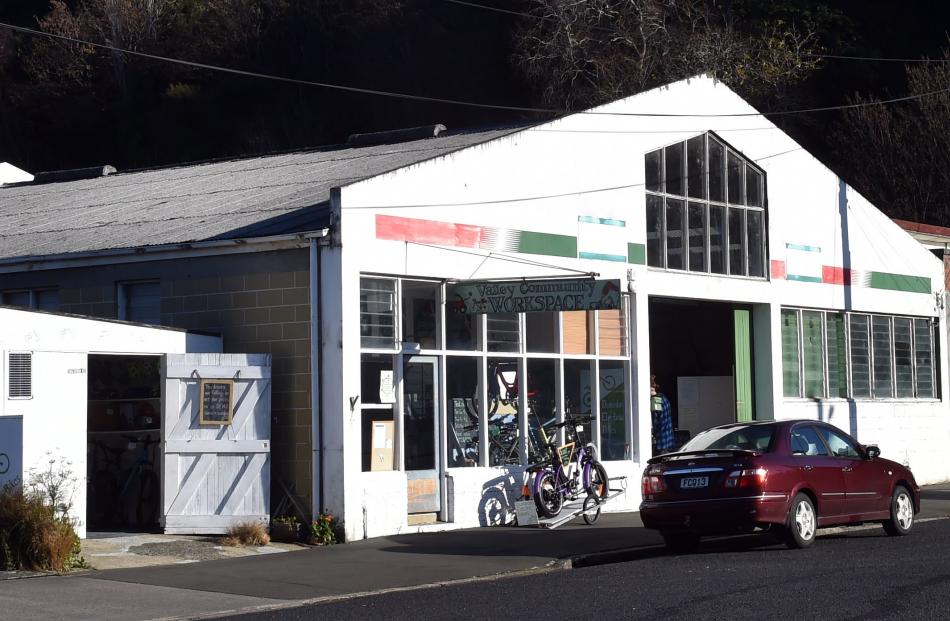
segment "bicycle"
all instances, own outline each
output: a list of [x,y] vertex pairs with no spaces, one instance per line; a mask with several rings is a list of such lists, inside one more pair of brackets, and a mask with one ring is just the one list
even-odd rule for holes
[[532,493],[539,515],[552,519],[561,513],[565,499],[576,500],[582,492],[586,494],[584,520],[592,524],[599,515],[599,503],[607,496],[609,483],[605,468],[596,458],[596,447],[591,443],[585,443],[583,439],[583,424],[592,421],[594,417],[589,416],[570,416],[563,422],[554,426],[572,428],[573,440],[557,447],[553,438],[549,443],[550,452],[548,461],[530,466],[526,472],[535,473],[532,489]]

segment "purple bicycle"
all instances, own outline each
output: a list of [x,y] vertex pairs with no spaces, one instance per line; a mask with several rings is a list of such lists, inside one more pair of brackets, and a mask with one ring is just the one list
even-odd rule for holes
[[[592,416],[571,416],[555,427],[567,427],[572,439],[561,446],[556,446],[556,441],[549,441],[548,461],[530,466],[526,472],[534,473],[532,493],[539,515],[546,518],[556,517],[561,511],[566,499],[577,500],[581,494],[586,494],[584,518],[589,523],[593,523],[599,514],[599,503],[607,496],[609,483],[605,468],[596,458],[596,449],[593,444],[583,442],[583,424],[593,420]],[[587,512],[588,506],[596,509]]]

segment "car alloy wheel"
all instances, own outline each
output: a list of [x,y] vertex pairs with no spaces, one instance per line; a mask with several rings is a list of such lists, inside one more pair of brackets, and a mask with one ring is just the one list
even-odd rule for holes
[[817,516],[812,501],[809,496],[800,492],[793,500],[790,506],[784,530],[786,545],[790,548],[807,548],[814,542],[817,528]]
[[884,528],[888,535],[898,536],[907,534],[912,528],[914,521],[914,508],[913,501],[907,489],[902,486],[898,486],[895,490],[892,498],[890,510],[890,519],[883,523]]

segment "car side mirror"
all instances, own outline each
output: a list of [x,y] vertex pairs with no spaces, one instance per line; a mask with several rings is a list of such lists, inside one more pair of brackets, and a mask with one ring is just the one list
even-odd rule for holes
[[865,447],[865,452],[868,460],[872,460],[880,456],[880,450],[878,446],[874,445],[869,445]]

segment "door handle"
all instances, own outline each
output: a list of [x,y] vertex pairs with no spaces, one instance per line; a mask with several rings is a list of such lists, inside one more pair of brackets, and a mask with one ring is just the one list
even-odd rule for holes
[[801,466],[801,470],[807,471],[811,471],[813,468],[813,466],[809,465],[804,465],[806,466]]
[[852,467],[848,466],[846,467],[842,467],[842,471],[845,472],[850,472],[854,469]]

